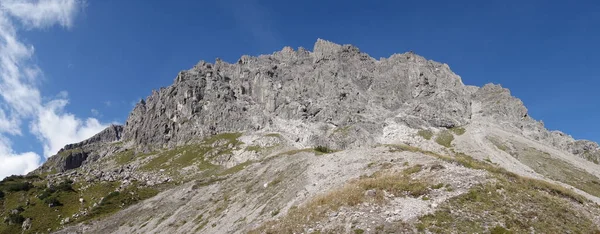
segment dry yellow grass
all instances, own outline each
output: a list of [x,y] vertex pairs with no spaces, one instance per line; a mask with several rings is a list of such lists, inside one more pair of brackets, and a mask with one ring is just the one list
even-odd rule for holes
[[[304,206],[297,208],[291,208],[286,216],[279,220],[267,222],[257,229],[249,233],[299,233],[303,232],[306,225],[313,223],[326,217],[329,212],[337,211],[344,206],[355,206],[364,202],[368,202],[381,203],[385,202],[383,191],[399,196],[409,196],[416,197],[427,194],[430,188],[429,184],[420,180],[410,178],[410,175],[416,173],[421,170],[421,166],[419,165],[401,171],[380,171],[368,177],[363,177],[352,181],[340,188],[316,197]],[[369,197],[364,194],[368,190],[375,190],[375,197]]]

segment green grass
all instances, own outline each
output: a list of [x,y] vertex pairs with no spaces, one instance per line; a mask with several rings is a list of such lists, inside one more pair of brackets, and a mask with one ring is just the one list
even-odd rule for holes
[[466,129],[462,127],[455,127],[448,129],[454,133],[454,134],[459,135],[463,135],[466,131]]
[[[466,154],[455,153],[454,157],[442,155],[433,152],[421,150],[415,147],[400,145],[388,145],[391,151],[406,151],[417,152],[433,156],[448,162],[457,164],[468,168],[485,170],[491,173],[496,182],[475,186],[467,193],[451,199],[447,202],[442,204],[435,213],[421,217],[417,227],[420,232],[446,233],[451,231],[461,233],[519,233],[530,232],[529,227],[533,227],[537,233],[595,233],[599,231],[587,217],[571,206],[571,202],[585,204],[589,202],[586,198],[570,190],[559,185],[540,180],[522,177],[486,162],[476,160]],[[442,188],[442,183],[431,187],[433,189]],[[445,185],[447,191],[452,191],[451,185]],[[504,226],[497,226],[498,221]]]
[[263,135],[266,137],[269,137],[282,138],[281,134],[277,133],[270,133],[268,134]]
[[500,140],[494,137],[488,137],[487,139],[493,144],[494,144],[496,148],[510,154],[510,148],[502,143]]
[[62,151],[57,154],[58,155],[62,157],[67,157],[73,154],[82,153],[83,153],[83,150],[80,148],[74,148],[76,149],[64,150]]
[[219,173],[220,176],[226,175],[235,174],[244,169],[248,166],[252,164],[254,162],[249,160],[249,161],[244,162],[232,167],[225,170]]
[[427,140],[431,140],[434,134],[433,133],[431,130],[419,130],[417,134],[423,138]]
[[453,147],[452,146],[452,142],[454,139],[454,137],[451,132],[447,130],[444,130],[439,132],[435,139],[435,142],[447,148]]
[[432,185],[432,189],[439,189],[445,186],[444,183],[439,183],[433,186]]
[[553,180],[563,182],[600,198],[600,179],[584,170],[576,167],[569,163],[560,159],[553,157],[549,154],[530,147],[518,146],[516,151],[512,155],[521,162],[531,168],[536,172],[541,174]]
[[[105,197],[112,192],[120,183],[97,183],[89,185],[84,185],[80,183],[73,184],[71,181],[64,181],[49,188],[46,187],[46,181],[41,178],[29,177],[19,177],[6,181],[0,183],[4,185],[15,182],[26,182],[34,186],[26,190],[6,192],[4,199],[0,200],[0,214],[7,214],[10,210],[21,207],[22,211],[18,214],[26,219],[31,217],[32,223],[32,228],[26,233],[46,233],[50,229],[55,231],[60,228],[61,219],[69,217],[72,223],[76,223],[105,216],[137,202],[155,195],[157,191],[156,189],[134,185],[130,187],[118,195],[107,200],[97,208],[93,210],[88,216],[84,216],[77,219],[72,218],[72,215],[85,208],[91,208],[94,203],[99,203],[101,197]],[[0,233],[21,233],[21,227],[18,225],[9,225],[0,221]],[[59,206],[49,207],[50,202]],[[84,198],[84,203],[79,202],[79,198]]]
[[102,202],[100,202],[98,206],[93,208],[90,213],[90,216],[86,216],[86,218],[94,218],[103,217],[107,215],[111,214],[124,208],[124,206],[128,206],[149,198],[154,196],[159,193],[156,189],[145,187],[140,187],[133,185],[121,192],[117,192],[113,191],[107,194]]
[[150,171],[162,169],[168,170],[173,172],[177,172],[182,168],[195,164],[202,170],[208,170],[217,168],[218,166],[212,164],[209,160],[222,155],[232,154],[232,150],[243,143],[237,140],[241,135],[241,133],[223,133],[204,139],[201,143],[177,147],[173,149],[166,151],[160,153],[149,162],[140,168],[143,170]]
[[118,165],[123,165],[127,164],[131,162],[135,159],[135,154],[133,150],[128,150],[117,153],[115,156],[112,157],[115,157],[115,160]]
[[316,149],[312,148],[303,148],[305,149],[300,149],[290,150],[285,152],[279,153],[278,154],[267,159],[265,160],[271,160],[278,157],[283,156],[288,156],[293,155],[304,152],[312,153],[317,154],[323,154],[314,150]]
[[247,147],[246,146],[246,151],[253,151],[257,153],[260,153],[263,149],[263,147],[256,145],[252,145]]
[[[537,233],[597,233],[597,229],[591,220],[587,219],[585,215],[570,205],[569,201],[541,189],[534,184],[538,182],[523,178],[510,178],[499,176],[497,182],[474,186],[466,193],[453,198],[441,205],[437,211],[432,214],[421,217],[416,227],[422,232],[445,233],[451,232],[464,233],[530,233],[532,228]],[[496,226],[499,222],[504,226]]]
[[[390,152],[397,152],[406,151],[425,154],[432,156],[450,163],[457,164],[468,168],[488,171],[494,175],[504,177],[513,180],[519,179],[527,181],[532,188],[575,201],[579,203],[584,203],[588,201],[586,198],[565,187],[540,180],[522,177],[497,166],[491,163],[477,160],[463,153],[458,152],[453,156],[442,155],[434,152],[423,150],[419,148],[405,145],[384,145],[390,149]],[[593,184],[597,183],[591,182]]]
[[582,155],[583,158],[596,164],[600,164],[600,154],[596,153],[597,154],[592,154],[591,152],[587,151],[585,151]]

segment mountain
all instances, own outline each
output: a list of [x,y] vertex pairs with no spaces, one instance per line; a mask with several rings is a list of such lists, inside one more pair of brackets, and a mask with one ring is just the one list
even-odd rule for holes
[[562,233],[567,232],[594,233],[600,231],[600,146],[594,142],[574,139],[563,132],[545,130],[543,123],[530,117],[524,104],[499,85],[468,86],[444,64],[429,60],[410,52],[376,60],[352,45],[340,45],[319,39],[312,50],[286,48],[270,55],[242,56],[234,65],[218,60],[213,64],[202,61],[189,70],[179,72],[171,86],[157,90],[136,105],[123,126],[113,125],[88,140],[66,146],[37,170],[26,176],[12,176],[0,182],[0,217],[5,217],[0,232],[110,233],[418,233],[422,232],[489,233]]

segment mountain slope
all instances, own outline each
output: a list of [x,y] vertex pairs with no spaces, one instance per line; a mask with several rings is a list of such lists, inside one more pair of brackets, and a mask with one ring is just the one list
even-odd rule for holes
[[234,65],[218,60],[213,64],[201,62],[189,70],[180,72],[171,86],[157,90],[136,105],[124,126],[112,126],[88,140],[67,146],[28,177],[12,177],[0,183],[2,194],[0,216],[8,218],[0,227],[0,232],[24,232],[147,233],[246,233],[390,233],[433,232],[479,233],[486,232],[595,232],[600,225],[600,149],[596,143],[573,138],[560,132],[546,130],[542,124],[528,116],[526,107],[506,89],[492,83],[483,87],[466,86],[447,65],[428,60],[413,53],[397,54],[377,60],[349,45],[339,45],[318,39],[312,52],[288,47],[271,55],[244,56]]

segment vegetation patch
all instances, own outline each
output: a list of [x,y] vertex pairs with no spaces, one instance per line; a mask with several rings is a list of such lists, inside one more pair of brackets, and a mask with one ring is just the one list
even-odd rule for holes
[[510,149],[509,147],[504,144],[498,139],[494,137],[487,137],[487,138],[491,143],[495,145],[495,147],[507,153],[511,154]]
[[[140,186],[135,184],[117,194],[110,194],[119,186],[119,182],[109,183],[84,184],[66,180],[47,187],[47,181],[37,176],[14,176],[0,182],[1,191],[5,189],[11,190],[2,192],[5,196],[0,202],[0,214],[11,214],[16,208],[19,212],[13,216],[15,222],[0,222],[0,233],[21,233],[20,220],[31,219],[31,228],[27,233],[45,233],[57,230],[61,227],[61,221],[69,217],[71,223],[76,223],[105,216],[139,201],[153,196],[157,193],[156,189]],[[14,184],[23,184],[28,184],[26,189],[12,189]],[[74,218],[72,216],[84,210],[90,211],[87,215]],[[19,188],[25,188],[20,185]]]
[[433,133],[431,130],[419,130],[417,134],[423,138],[427,140],[431,140],[434,134]]
[[232,154],[232,150],[243,143],[236,139],[241,136],[241,133],[223,133],[205,139],[199,144],[195,144],[177,147],[174,149],[159,153],[159,154],[140,169],[148,171],[162,169],[173,171],[178,171],[180,169],[196,163],[201,170],[210,169],[214,169],[219,167],[210,163],[211,159],[221,155]]
[[458,152],[453,157],[439,154],[430,151],[426,151],[419,148],[405,145],[385,145],[390,148],[390,152],[406,151],[422,153],[428,155],[438,158],[447,162],[457,164],[468,168],[480,170],[485,170],[495,175],[507,178],[511,180],[523,180],[530,184],[531,187],[548,193],[566,198],[580,203],[584,203],[588,201],[587,199],[571,190],[556,184],[554,184],[541,180],[523,177],[487,162],[477,160],[466,154]]
[[80,148],[76,148],[74,149],[64,150],[58,153],[57,155],[61,156],[62,157],[67,157],[73,154],[83,153],[84,151]]
[[585,151],[582,155],[583,158],[596,164],[600,164],[600,155],[598,153],[594,154],[593,154],[589,151]]
[[320,145],[315,147],[314,146],[314,151],[320,153],[326,154],[335,152],[335,150],[333,150],[325,146]]
[[135,160],[135,154],[133,150],[126,150],[121,152],[120,152],[115,155],[115,160],[118,165],[125,165]]
[[453,127],[449,129],[449,130],[455,134],[461,136],[459,135],[463,135],[466,131],[466,129],[462,127]]
[[270,137],[279,138],[281,139],[282,138],[281,134],[277,133],[271,133],[263,135],[266,137]]
[[531,232],[540,233],[597,233],[598,231],[593,222],[582,213],[572,207],[569,201],[540,189],[547,185],[538,185],[539,181],[522,178],[513,178],[502,176],[497,176],[498,181],[482,185],[478,185],[470,189],[468,193],[455,197],[442,204],[435,213],[421,217],[417,227],[420,232],[446,233],[450,232],[465,233],[527,233]]
[[232,167],[225,170],[219,173],[219,175],[223,176],[224,175],[236,174],[238,172],[244,169],[248,166],[252,164],[254,162],[249,160],[249,161],[244,162]]
[[87,217],[92,218],[103,217],[107,215],[123,209],[123,208],[154,196],[159,193],[157,190],[149,187],[140,187],[133,185],[122,191],[113,191],[107,194],[96,207],[93,208],[90,213]]
[[450,148],[453,140],[454,140],[454,137],[452,133],[451,132],[447,130],[444,130],[439,132],[435,139],[435,142],[447,148]]
[[[405,196],[418,197],[424,195],[431,189],[427,182],[410,178],[410,174],[415,171],[412,169],[399,172],[385,170],[377,172],[370,176],[357,179],[350,182],[341,188],[332,191],[326,194],[317,197],[310,201],[304,206],[288,210],[288,214],[276,221],[270,221],[249,233],[300,233],[304,231],[304,226],[308,224],[316,222],[327,217],[328,212],[334,212],[343,206],[354,206],[369,201],[379,203],[385,202],[383,192],[385,191],[399,197],[407,197]],[[371,196],[365,194],[366,191],[370,191]]]
[[530,147],[518,146],[516,151],[512,155],[521,162],[531,168],[535,171],[553,180],[563,182],[595,196],[600,197],[600,179],[594,175],[587,172],[582,169],[578,168],[567,162],[558,158],[553,157],[549,154]]

